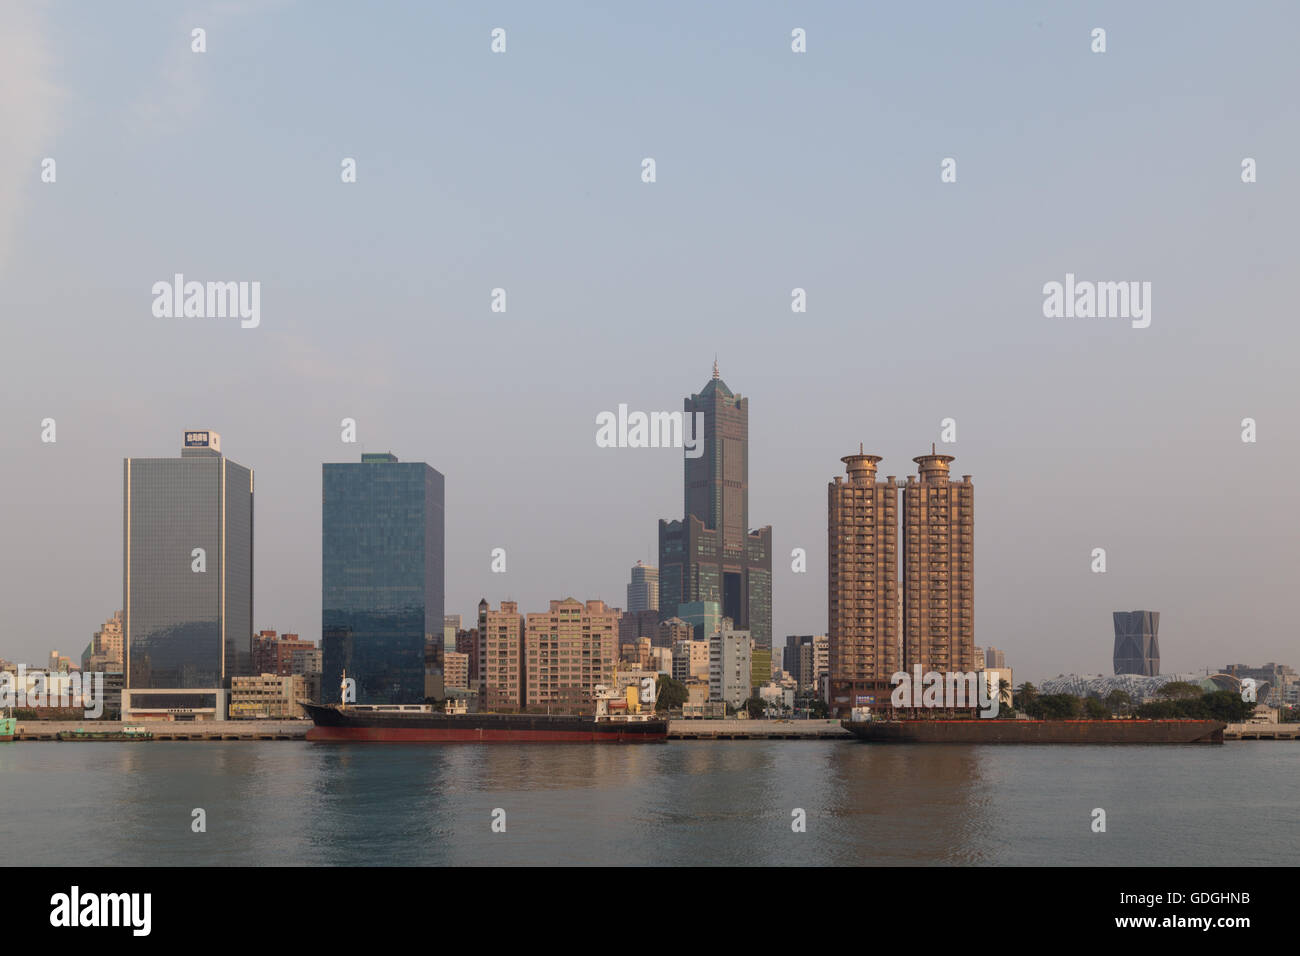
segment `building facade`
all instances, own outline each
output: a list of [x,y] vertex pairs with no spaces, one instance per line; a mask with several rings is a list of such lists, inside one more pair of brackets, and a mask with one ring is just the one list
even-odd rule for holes
[[753,641],[751,636],[746,630],[724,629],[713,636],[709,643],[709,676],[710,700],[723,702],[738,710],[750,696],[752,691],[751,668]]
[[524,618],[519,614],[517,602],[502,601],[498,610],[492,611],[485,599],[479,603],[478,650],[478,685],[480,705],[486,712],[518,712],[523,705]]
[[224,457],[218,433],[206,430],[186,431],[180,458],[124,458],[123,655],[128,689],[210,689],[224,687],[231,677],[251,669],[253,602],[253,471]]
[[123,611],[116,611],[92,637],[91,641],[83,652],[80,666],[83,671],[119,672],[123,670],[124,653],[123,648]]
[[684,408],[689,422],[702,415],[701,455],[684,459],[684,519],[659,522],[659,610],[661,619],[682,616],[680,606],[699,601],[717,602],[722,616],[731,618],[736,627],[750,631],[757,647],[771,649],[772,576],[770,526],[749,531],[748,496],[748,400],[732,392],[721,379],[715,362],[712,379],[701,391],[685,399]]
[[464,690],[470,688],[469,663],[469,658],[467,654],[455,651],[447,651],[444,656],[443,666],[444,684],[445,688],[450,689]]
[[[828,639],[831,707],[838,714],[857,706],[875,706],[887,700],[892,688],[891,676],[902,668],[902,646],[899,631],[899,610],[897,485],[892,475],[882,482],[876,479],[878,456],[861,453],[844,457],[848,477],[836,476],[828,487]],[[807,682],[801,679],[801,689],[807,689]]]
[[391,454],[362,454],[360,462],[323,464],[322,529],[322,646],[324,687],[336,694],[344,672],[355,681],[356,704],[414,704],[424,700],[425,643],[427,634],[442,635],[444,620],[444,477],[424,462],[400,462]]
[[974,490],[970,475],[963,475],[961,481],[949,480],[949,465],[955,457],[938,453],[913,458],[919,467],[919,476],[910,476],[903,488],[903,668],[909,672],[919,665],[924,672],[965,673],[979,671],[981,662],[976,660],[973,615],[973,549]]
[[[589,713],[594,711],[596,685],[612,686],[618,661],[618,612],[598,600],[580,601],[569,598],[551,602],[549,611],[526,615],[525,706],[536,709],[551,708],[559,712]],[[649,638],[639,638],[640,646],[647,654],[651,645]],[[638,668],[644,668],[647,662],[638,661]]]
[[630,582],[627,587],[627,611],[632,614],[645,611],[659,611],[659,573],[657,568],[644,565],[639,561],[631,570]]
[[1115,675],[1132,674],[1146,676],[1159,676],[1160,656],[1158,640],[1159,612],[1137,610],[1128,612],[1113,612],[1114,634],[1113,666]]
[[253,671],[257,674],[273,674],[283,676],[321,671],[316,655],[320,652],[313,642],[300,639],[298,634],[290,633],[278,634],[273,630],[258,631],[253,640]]
[[681,639],[674,644],[672,651],[672,669],[671,676],[677,681],[701,680],[707,682],[709,676],[710,642],[705,640]]
[[647,609],[639,611],[622,613],[619,619],[619,633],[620,641],[630,643],[641,637],[648,637],[654,643],[657,636],[660,622],[657,609]]

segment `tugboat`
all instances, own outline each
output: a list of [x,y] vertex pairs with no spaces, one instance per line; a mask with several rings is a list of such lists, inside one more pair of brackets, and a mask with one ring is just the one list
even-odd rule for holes
[[316,725],[307,734],[308,741],[431,742],[641,743],[667,740],[667,720],[656,719],[651,711],[643,712],[636,686],[629,687],[624,696],[603,685],[595,687],[595,715],[566,715],[467,713],[450,703],[441,711],[429,705],[358,705],[345,703],[322,705],[300,702]]

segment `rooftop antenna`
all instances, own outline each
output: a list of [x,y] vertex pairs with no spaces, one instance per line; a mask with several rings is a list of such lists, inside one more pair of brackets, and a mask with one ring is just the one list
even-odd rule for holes
[[712,378],[714,380],[718,380],[720,377],[718,364],[717,359],[717,355],[715,352],[715,358],[713,363]]

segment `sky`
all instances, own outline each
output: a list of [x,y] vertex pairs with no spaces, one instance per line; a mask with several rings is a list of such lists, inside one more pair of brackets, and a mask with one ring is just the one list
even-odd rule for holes
[[[75,657],[122,601],[122,458],[178,455],[185,428],[216,429],[228,457],[255,470],[255,626],[320,638],[320,465],[380,450],[431,464],[446,476],[446,611],[472,616],[480,597],[537,610],[566,595],[623,606],[630,565],[656,562],[657,519],[682,517],[680,450],[596,447],[596,415],[617,409],[676,410],[708,381],[715,353],[727,386],[750,399],[750,524],[774,527],[774,636],[826,632],[826,487],[860,443],[901,479],[954,418],[953,473],[974,476],[976,643],[1003,648],[1019,680],[1111,671],[1112,610],[1158,609],[1163,673],[1277,659],[1300,666],[1294,610],[1300,524],[1296,291],[1300,63],[1292,50],[1300,8],[1288,3],[998,3],[316,4],[312,3],[0,3],[0,475],[0,657],[43,663],[52,648]],[[236,318],[156,318],[151,287],[179,272],[191,280],[260,282],[261,324],[243,329]],[[1151,282],[1151,320],[1045,317],[1043,286],[1070,273],[1082,280]],[[342,419],[356,419],[358,443],[342,443]],[[507,573],[491,572],[492,549],[506,549]],[[791,570],[792,549],[807,549],[807,572]],[[807,312],[792,312],[792,289],[806,289]],[[1093,573],[1093,548],[1106,549],[1106,573]],[[342,183],[343,159],[356,160],[356,183]],[[791,51],[793,29],[806,30],[806,53]],[[956,160],[956,182],[941,182],[943,159]],[[1242,182],[1244,158],[1256,160],[1257,181]],[[495,288],[506,289],[506,312],[490,309]],[[41,441],[44,419],[56,420],[56,442]],[[493,29],[505,30],[506,52],[491,51]]]

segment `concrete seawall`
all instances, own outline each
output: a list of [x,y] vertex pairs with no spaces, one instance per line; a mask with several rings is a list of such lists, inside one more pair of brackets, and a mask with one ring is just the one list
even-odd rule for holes
[[[285,740],[304,739],[313,722],[307,720],[268,721],[263,720],[208,722],[165,721],[131,722],[93,720],[89,721],[18,721],[15,741],[56,741],[58,733],[80,730],[90,732],[121,732],[124,726],[142,727],[152,733],[154,741],[195,740]],[[123,741],[123,743],[136,743],[142,741]]]

